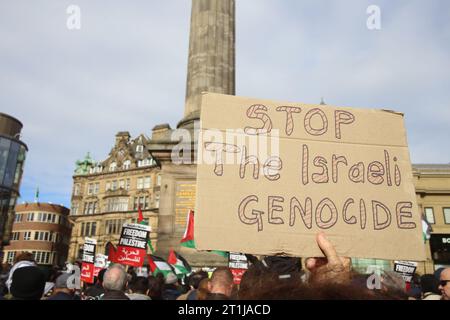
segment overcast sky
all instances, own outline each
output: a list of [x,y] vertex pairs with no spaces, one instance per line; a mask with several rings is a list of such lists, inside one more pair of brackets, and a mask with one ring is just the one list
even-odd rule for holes
[[[141,133],[148,135],[155,124],[168,123],[173,127],[183,117],[191,1],[187,0],[135,0],[131,1],[101,0],[0,0],[0,111],[18,118],[24,123],[23,138],[29,148],[21,190],[23,201],[33,201],[36,186],[40,187],[40,201],[49,201],[70,206],[72,176],[76,161],[90,151],[95,160],[105,159],[113,144],[116,131],[129,131],[133,137]],[[336,0],[236,0],[237,19],[236,40],[236,95],[310,103],[319,103],[322,96],[327,104],[390,109],[404,112],[413,163],[450,163],[450,0],[398,0],[394,1]],[[69,30],[66,26],[68,15],[65,10],[71,3],[81,8],[81,30]],[[369,30],[366,25],[368,5],[381,7],[381,30]]]

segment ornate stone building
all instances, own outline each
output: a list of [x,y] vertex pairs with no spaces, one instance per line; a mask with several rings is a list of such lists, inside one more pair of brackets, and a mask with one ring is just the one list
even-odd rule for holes
[[148,152],[146,146],[148,140],[143,134],[132,140],[128,132],[119,132],[116,136],[115,144],[106,160],[96,163],[88,154],[83,161],[77,161],[73,182],[70,219],[73,223],[72,235],[70,243],[69,260],[74,261],[80,257],[85,236],[97,239],[97,253],[105,253],[105,246],[110,241],[117,245],[120,235],[122,223],[133,223],[137,221],[139,205],[152,230],[151,235],[152,246],[157,247],[156,241],[158,234],[158,214],[160,191],[160,182],[159,169],[155,161]]

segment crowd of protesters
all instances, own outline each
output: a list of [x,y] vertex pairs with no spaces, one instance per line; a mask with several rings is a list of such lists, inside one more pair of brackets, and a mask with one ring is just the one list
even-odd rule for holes
[[308,300],[363,300],[367,299],[376,300],[382,299],[397,300],[450,300],[450,268],[440,269],[433,274],[417,275],[408,288],[401,275],[394,272],[385,272],[380,275],[380,287],[374,289],[367,286],[369,276],[352,271],[351,258],[339,257],[331,243],[327,239],[322,232],[317,237],[317,243],[326,258],[310,258],[305,261],[306,270],[302,270],[300,259],[283,257],[266,257],[259,259],[248,255],[250,266],[243,276],[239,286],[234,284],[233,275],[228,267],[219,267],[210,275],[204,271],[194,272],[180,280],[174,273],[151,275],[137,274],[135,269],[116,264],[100,271],[93,284],[83,284],[83,288],[79,290],[70,285],[71,273],[56,269],[46,276],[33,260],[32,254],[24,253],[16,257],[13,267],[3,266],[1,271],[0,286],[0,300],[8,300],[181,300]]

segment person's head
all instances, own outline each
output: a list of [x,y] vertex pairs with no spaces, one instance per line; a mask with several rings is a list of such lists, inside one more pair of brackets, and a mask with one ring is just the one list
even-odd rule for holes
[[129,291],[130,289],[131,293],[137,293],[147,295],[149,292],[149,282],[147,278],[145,277],[137,277],[130,283],[129,287]]
[[195,273],[194,273],[190,276],[189,277],[188,284],[191,289],[198,289],[200,283],[203,279],[207,279],[208,277],[208,273],[204,271],[200,271]]
[[15,299],[32,300],[40,300],[44,292],[46,280],[45,274],[37,267],[30,266],[28,267],[23,267],[15,270],[12,276],[12,281],[10,290],[12,295]]
[[445,300],[450,300],[450,268],[445,268],[440,274],[440,276],[439,287],[438,287],[442,294],[442,299]]
[[208,284],[209,286],[209,278],[205,278],[200,281],[197,291],[197,300],[206,300],[209,293]]
[[420,285],[422,294],[429,293],[441,294],[438,288],[439,287],[439,283],[438,279],[436,279],[434,275],[430,274],[426,274],[420,277]]
[[165,284],[168,285],[176,285],[178,283],[178,279],[176,275],[172,272],[169,272],[166,276],[165,280]]
[[382,290],[392,292],[397,291],[403,293],[407,292],[406,291],[406,283],[403,278],[402,275],[396,272],[392,271],[384,271],[382,274],[381,280],[382,286]]
[[228,267],[218,267],[213,273],[209,282],[208,287],[210,293],[217,294],[222,294],[228,297],[231,296],[234,283],[233,280],[233,275]]
[[108,269],[101,269],[98,274],[97,281],[98,284],[102,285],[103,283],[104,275],[107,270]]
[[74,294],[75,290],[75,288],[69,288],[69,278],[73,275],[69,273],[63,273],[56,279],[55,284],[54,291],[55,293],[62,292],[69,294]]
[[127,281],[127,274],[123,266],[119,264],[114,264],[105,272],[103,280],[103,288],[108,291],[124,291]]
[[161,280],[154,276],[150,276],[147,278],[148,282],[148,286],[149,290],[148,295],[153,299],[159,299],[161,298],[162,290],[162,284]]
[[34,255],[30,252],[22,252],[21,254],[17,255],[14,261],[14,263],[17,263],[21,261],[26,261],[35,262]]

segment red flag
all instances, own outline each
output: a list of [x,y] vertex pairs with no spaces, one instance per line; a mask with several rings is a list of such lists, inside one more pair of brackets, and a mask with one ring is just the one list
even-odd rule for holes
[[167,261],[168,263],[173,265],[177,263],[177,256],[176,256],[174,251],[171,247],[170,251]]
[[144,219],[143,214],[140,206],[139,205],[138,212],[138,221],[136,222],[141,223]]
[[188,213],[186,229],[183,237],[181,241],[181,246],[192,248],[196,247],[194,239],[194,211],[192,210],[191,209]]
[[107,245],[109,245],[108,256],[108,260],[112,262],[110,263],[116,263],[116,249],[113,244],[109,242]]

